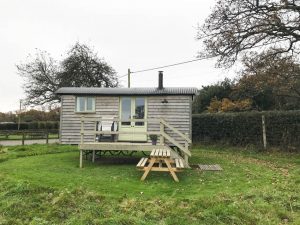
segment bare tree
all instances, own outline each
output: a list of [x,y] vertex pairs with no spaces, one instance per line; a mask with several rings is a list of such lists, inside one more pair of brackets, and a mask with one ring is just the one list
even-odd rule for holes
[[26,97],[25,104],[30,105],[28,104],[37,105],[43,105],[47,103],[55,104],[59,101],[58,97],[53,93],[58,89],[59,85],[57,78],[57,75],[59,71],[59,67],[57,63],[47,52],[43,51],[37,51],[35,57],[30,57],[30,62],[17,65],[17,69],[19,74],[24,78],[25,82],[23,87],[25,91]]
[[76,43],[69,51],[66,58],[62,61],[61,66],[61,71],[58,75],[58,79],[61,86],[66,86],[79,87],[83,86],[90,87],[114,87],[118,86],[118,81],[116,73],[112,67],[107,64],[104,60],[99,58],[95,52],[88,46],[84,44]]
[[299,63],[296,63],[293,57],[283,57],[279,54],[275,55],[269,55],[267,52],[263,54],[254,54],[249,57],[244,57],[242,61],[244,66],[241,72],[240,77],[235,86],[231,95],[232,98],[237,99],[243,99],[248,98],[252,99],[256,108],[261,110],[274,109],[284,110],[291,109],[299,109],[300,105],[300,67]]
[[283,57],[279,54],[275,55],[271,55],[267,52],[263,54],[255,54],[248,58],[246,57],[242,60],[244,67],[241,73],[241,77],[239,81],[239,85],[246,85],[251,86],[255,88],[259,91],[268,88],[272,90],[274,95],[281,97],[286,97],[295,98],[300,100],[300,65],[296,63],[294,57]]
[[52,105],[58,103],[60,99],[55,94],[56,90],[61,87],[114,87],[118,86],[118,81],[115,70],[109,65],[94,52],[92,48],[84,44],[77,43],[73,46],[72,46],[64,60],[57,62],[45,51],[38,51],[34,57],[31,57],[27,63],[22,63],[17,66],[18,73],[25,79],[24,89],[26,94],[26,105]]
[[243,56],[249,54],[249,50],[253,50],[261,52],[266,51],[270,54],[283,54],[288,55],[299,54],[300,26],[300,0],[219,0],[210,15],[202,26],[198,28],[198,39],[203,41],[204,45],[204,50],[200,52],[200,56],[218,57],[218,61],[217,66],[222,67],[229,67],[233,65],[241,54]]

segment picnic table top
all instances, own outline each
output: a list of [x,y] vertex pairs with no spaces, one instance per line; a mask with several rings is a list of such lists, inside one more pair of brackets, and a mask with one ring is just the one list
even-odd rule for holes
[[171,157],[170,152],[169,150],[165,149],[161,149],[157,148],[159,149],[153,149],[150,155],[150,157],[156,157],[165,158],[169,158]]

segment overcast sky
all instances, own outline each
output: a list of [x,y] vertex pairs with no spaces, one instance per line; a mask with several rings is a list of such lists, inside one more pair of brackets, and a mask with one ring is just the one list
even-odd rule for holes
[[[200,42],[196,41],[197,25],[202,23],[209,14],[214,4],[215,0],[128,0],[38,0],[0,0],[0,111],[4,112],[17,110],[19,98],[25,98],[22,87],[23,81],[18,75],[15,64],[26,61],[28,54],[35,54],[36,49],[44,50],[50,53],[52,57],[59,60],[75,42],[87,43],[97,51],[99,56],[104,58],[117,72],[119,76],[126,74],[128,67],[133,71],[195,59],[197,52],[200,48]],[[214,68],[214,60],[206,60],[164,69],[164,86],[186,86],[199,87],[210,84],[222,79],[226,76],[233,77],[233,72]],[[132,74],[132,87],[152,87],[157,85],[157,71]],[[123,86],[127,87],[127,78],[120,79]]]

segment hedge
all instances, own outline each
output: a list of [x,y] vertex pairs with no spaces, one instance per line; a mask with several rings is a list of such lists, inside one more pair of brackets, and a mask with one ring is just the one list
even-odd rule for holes
[[[32,122],[24,123],[20,123],[20,130],[37,130],[41,129],[42,130],[46,130],[59,129],[59,122],[57,121],[41,121],[37,122]],[[18,124],[16,123],[12,123],[14,124],[0,124],[0,130],[17,130],[18,128]]]
[[253,112],[231,113],[216,113],[194,114],[192,126],[193,132],[193,142],[197,142],[214,143],[219,142],[243,146],[251,144],[261,146],[263,145],[262,140],[262,115],[265,115],[267,144],[269,146],[283,146],[289,148],[296,149],[300,149],[300,111],[269,111],[267,112]]

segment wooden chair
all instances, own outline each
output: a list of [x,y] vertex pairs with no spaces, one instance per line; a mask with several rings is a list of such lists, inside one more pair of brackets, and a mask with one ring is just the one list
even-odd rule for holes
[[[101,122],[97,122],[97,125],[96,130],[99,131],[117,131],[118,129],[118,124],[115,120],[114,122],[115,117],[102,117],[102,118]],[[101,134],[96,136],[96,141],[100,142],[104,140],[112,141],[116,141],[116,135],[114,134]]]

